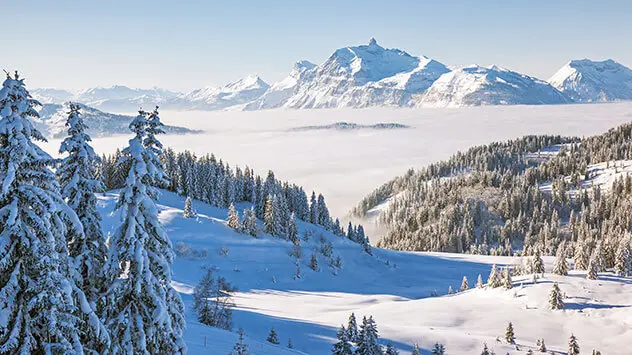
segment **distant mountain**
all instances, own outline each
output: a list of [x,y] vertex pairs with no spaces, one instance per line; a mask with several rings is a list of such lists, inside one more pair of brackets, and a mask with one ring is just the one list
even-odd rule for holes
[[529,105],[632,100],[632,70],[611,60],[598,62],[587,60],[573,60],[557,72],[548,82],[496,66],[483,67],[475,65],[453,70],[436,60],[423,56],[414,56],[402,50],[383,48],[372,37],[368,44],[338,48],[320,66],[303,59],[296,63],[286,78],[270,85],[254,74],[220,87],[207,87],[181,93],[160,89],[135,89],[124,86],[100,87],[87,89],[74,94],[64,90],[50,89],[32,89],[33,96],[43,103],[61,103],[71,100],[107,111],[134,112],[139,108],[150,109],[157,105],[164,109],[190,110],[255,110],[279,108],[300,109],[329,108],[362,108],[376,106],[403,107],[450,107],[492,105]]
[[[80,104],[81,110],[81,114],[88,128],[87,132],[93,137],[100,137],[119,134],[131,134],[129,130],[129,124],[134,117],[130,116],[108,113]],[[48,138],[60,138],[65,136],[67,127],[65,126],[69,109],[68,104],[66,103],[61,105],[57,104],[44,104],[39,112],[40,119],[34,121],[36,127]],[[165,133],[175,134],[197,133],[197,131],[191,130],[183,127],[171,126],[164,126]]]
[[550,104],[563,104],[572,102],[565,95],[546,82],[496,66],[482,67],[474,65],[452,71],[443,75],[432,84],[424,94],[419,104],[421,106],[444,107],[478,106],[483,105],[527,105]]
[[577,102],[598,102],[622,100],[632,100],[632,70],[610,59],[602,61],[594,61],[586,59],[580,60],[573,60],[568,63],[552,76],[548,81],[559,90],[565,93],[572,99]]
[[187,109],[212,110],[224,109],[229,107],[248,103],[261,97],[268,89],[269,85],[257,76],[248,76],[237,81],[229,83],[219,88],[207,87],[202,89],[198,89],[179,96],[176,105]]

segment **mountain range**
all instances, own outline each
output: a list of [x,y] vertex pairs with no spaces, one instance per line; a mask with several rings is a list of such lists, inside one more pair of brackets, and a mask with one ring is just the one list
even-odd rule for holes
[[632,70],[612,60],[594,61],[586,59],[570,61],[546,81],[494,65],[486,67],[475,65],[458,68],[450,67],[426,56],[414,56],[399,49],[388,49],[381,46],[372,38],[368,44],[337,49],[320,66],[305,60],[298,61],[285,79],[270,85],[254,74],[219,87],[207,87],[183,93],[156,88],[150,89],[137,89],[121,86],[91,88],[74,93],[58,89],[33,89],[32,94],[43,103],[62,103],[70,100],[103,110],[114,111],[134,111],[140,107],[149,108],[158,105],[166,109],[189,110],[221,110],[225,109],[256,110],[275,108],[304,109],[317,108],[361,108],[375,106],[406,107],[451,107],[493,105],[522,105],[559,104],[632,100]]

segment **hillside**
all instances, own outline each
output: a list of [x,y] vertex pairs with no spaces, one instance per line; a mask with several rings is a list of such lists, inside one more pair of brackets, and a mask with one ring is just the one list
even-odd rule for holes
[[[599,281],[585,280],[580,271],[566,277],[548,275],[533,286],[530,276],[515,277],[513,290],[479,289],[451,295],[446,294],[449,286],[457,289],[466,275],[472,288],[479,273],[485,280],[492,263],[509,264],[516,262],[515,258],[448,254],[432,254],[396,252],[374,248],[374,257],[363,253],[358,245],[331,234],[317,226],[299,222],[300,235],[313,230],[313,236],[301,245],[306,254],[321,246],[320,236],[333,244],[333,254],[342,257],[342,267],[335,275],[323,256],[319,255],[321,271],[315,272],[308,268],[306,260],[302,262],[302,279],[294,280],[296,265],[288,253],[292,247],[289,242],[267,235],[256,238],[237,233],[225,225],[227,210],[213,207],[198,201],[193,202],[198,214],[198,219],[185,219],[182,214],[185,199],[164,190],[159,200],[160,218],[174,244],[183,243],[192,250],[209,252],[205,257],[177,256],[174,266],[174,285],[183,296],[187,310],[187,326],[185,337],[191,354],[228,354],[236,340],[236,334],[198,324],[192,309],[192,289],[201,278],[201,266],[214,265],[219,273],[240,289],[235,298],[234,328],[244,327],[247,342],[253,354],[328,354],[338,326],[346,323],[350,313],[355,312],[356,316],[371,315],[376,319],[382,344],[392,341],[402,354],[409,354],[415,341],[427,352],[437,341],[445,344],[449,354],[478,354],[484,341],[497,353],[524,354],[528,347],[534,347],[537,339],[544,338],[549,349],[560,353],[565,351],[567,338],[572,332],[577,336],[583,349],[599,348],[604,354],[613,353],[631,333],[626,321],[632,314],[632,310],[624,296],[632,290],[630,281],[604,272]],[[108,193],[99,197],[104,231],[111,232],[118,222],[118,215],[112,212],[117,193]],[[546,308],[552,281],[557,281],[567,296],[565,311],[551,311]],[[519,352],[509,345],[497,343],[495,339],[503,336],[507,321],[515,323]],[[275,347],[264,340],[272,326],[277,330],[282,344]],[[292,337],[293,351],[284,348],[288,338]],[[217,252],[225,246],[229,254],[223,257]],[[435,289],[441,297],[428,297]],[[547,268],[551,268],[552,259],[547,259]]]
[[632,70],[610,59],[602,61],[594,61],[587,59],[581,60],[572,60],[565,65],[548,80],[554,87],[568,95],[571,99],[577,102],[602,102],[607,101],[632,100]]

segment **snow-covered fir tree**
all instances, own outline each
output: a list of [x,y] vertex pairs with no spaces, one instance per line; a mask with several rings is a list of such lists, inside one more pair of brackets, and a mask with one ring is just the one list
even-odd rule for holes
[[78,243],[85,238],[79,218],[62,198],[56,176],[51,170],[55,161],[33,142],[46,140],[28,119],[39,117],[34,107],[40,104],[33,100],[16,72],[12,78],[8,73],[0,91],[0,233],[2,237],[0,251],[0,354],[35,354],[60,353],[67,354],[101,352],[108,347],[108,333],[81,288],[83,279],[68,255],[66,235],[73,235]]
[[553,273],[559,275],[565,276],[568,275],[569,267],[566,257],[566,250],[564,246],[562,246],[557,249],[555,264],[553,269]]
[[297,227],[295,215],[293,212],[290,217],[289,222],[287,228],[287,236],[288,240],[292,242],[293,244],[298,245],[299,243],[298,229]]
[[598,263],[597,258],[595,254],[593,254],[593,255],[590,259],[587,269],[587,273],[586,278],[592,280],[596,280],[598,277]]
[[489,349],[486,342],[485,344],[484,342],[482,353],[481,351],[481,355],[490,355],[490,353]]
[[286,347],[290,349],[294,348],[293,347],[293,345],[291,337],[290,338],[289,336],[287,345]]
[[580,347],[577,341],[577,338],[576,338],[573,333],[569,338],[568,349],[567,355],[579,355],[580,353]]
[[561,291],[557,283],[554,283],[549,295],[549,307],[554,310],[563,309],[564,307],[563,296]]
[[252,236],[257,236],[256,216],[252,208],[245,208],[242,215],[241,228],[242,233],[248,234]]
[[233,350],[229,355],[248,355],[250,354],[249,349],[247,345],[244,341],[244,332],[243,328],[239,328],[238,335],[238,340],[236,344],[234,345]]
[[468,280],[466,276],[464,276],[462,282],[460,289],[461,292],[469,289],[469,287]]
[[353,355],[353,350],[352,346],[348,337],[348,333],[344,326],[341,326],[337,332],[336,336],[337,340],[336,343],[334,343],[331,354],[334,355]]
[[477,278],[476,288],[483,288],[484,285],[483,284],[482,277],[480,273]]
[[510,268],[509,267],[505,267],[502,273],[502,286],[506,289],[510,289],[513,287],[512,282],[512,272]]
[[386,346],[384,353],[384,355],[398,355],[399,353],[399,351],[393,346],[392,342],[389,341]]
[[453,294],[454,292],[452,286],[450,285],[448,289],[448,294]]
[[498,271],[496,264],[493,264],[487,282],[488,287],[493,288],[497,288],[502,286],[501,278]]
[[233,204],[231,203],[229,207],[228,214],[227,222],[227,226],[231,228],[236,231],[241,231],[240,228],[240,223],[239,216]]
[[515,334],[512,322],[509,322],[505,332],[505,341],[509,344],[514,344],[515,342]]
[[416,342],[414,345],[413,343],[413,348],[411,354],[412,355],[421,355],[420,348],[419,350],[419,346]]
[[271,328],[271,329],[267,338],[265,339],[269,342],[273,344],[277,345],[280,343],[278,337],[278,336],[274,328]]
[[354,313],[352,313],[349,317],[347,326],[346,330],[347,334],[347,339],[351,342],[357,343],[358,341],[358,330],[357,321]]
[[183,212],[183,216],[186,218],[195,218],[197,217],[197,213],[194,208],[193,205],[192,200],[190,196],[188,196],[185,201],[185,204]]
[[197,313],[199,322],[203,324],[227,330],[232,330],[232,310],[235,305],[233,301],[233,294],[236,290],[224,277],[215,277],[213,268],[207,268],[205,273],[197,286],[195,287],[193,296],[194,300],[194,309]]
[[360,355],[381,355],[382,353],[380,345],[378,343],[378,331],[375,322],[371,316],[368,318],[364,317],[359,331],[358,336],[357,348],[355,354]]
[[545,268],[544,263],[540,249],[541,248],[536,248],[535,254],[534,254],[532,258],[531,271],[532,273],[541,275],[545,273]]
[[539,349],[538,347],[539,352],[544,353],[548,352],[547,351],[547,347],[546,347],[544,339],[541,339],[539,345]]
[[444,345],[436,342],[431,351],[431,353],[433,355],[445,355],[445,347]]
[[318,257],[316,252],[313,252],[310,257],[309,265],[308,265],[310,269],[317,272],[321,269],[319,269],[318,261]]
[[161,131],[157,112],[152,113],[149,120],[147,112],[139,111],[139,115],[130,123],[130,130],[136,135],[129,141],[129,145],[123,152],[123,159],[128,162],[130,167],[125,186],[121,191],[116,208],[121,212],[122,224],[111,237],[109,255],[107,263],[109,276],[113,277],[109,302],[106,311],[109,327],[112,338],[112,352],[117,353],[167,353],[171,354],[186,353],[186,346],[183,339],[184,317],[184,308],[181,298],[171,285],[171,266],[174,256],[170,240],[158,219],[158,211],[155,202],[158,196],[157,186],[165,183],[165,175],[160,157],[161,146],[155,135]]
[[615,253],[614,269],[615,273],[621,276],[628,276],[632,275],[632,251],[629,237],[627,237],[622,239],[619,243]]

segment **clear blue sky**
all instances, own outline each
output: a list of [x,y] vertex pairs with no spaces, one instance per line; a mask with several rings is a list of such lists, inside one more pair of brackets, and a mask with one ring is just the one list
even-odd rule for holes
[[19,69],[26,75],[29,87],[56,87],[72,89],[118,84],[140,87],[156,86],[179,90],[186,90],[209,85],[218,85],[256,72],[269,82],[284,78],[296,60],[305,59],[319,63],[326,59],[336,48],[366,43],[373,35],[383,47],[397,47],[415,55],[426,55],[449,65],[496,64],[545,79],[570,59],[581,58],[601,59],[610,58],[632,67],[632,1],[534,0],[425,1],[421,0],[306,1],[300,0],[254,1],[137,1],[133,0],[90,1],[0,0],[2,31],[0,38],[0,66],[7,69]]

